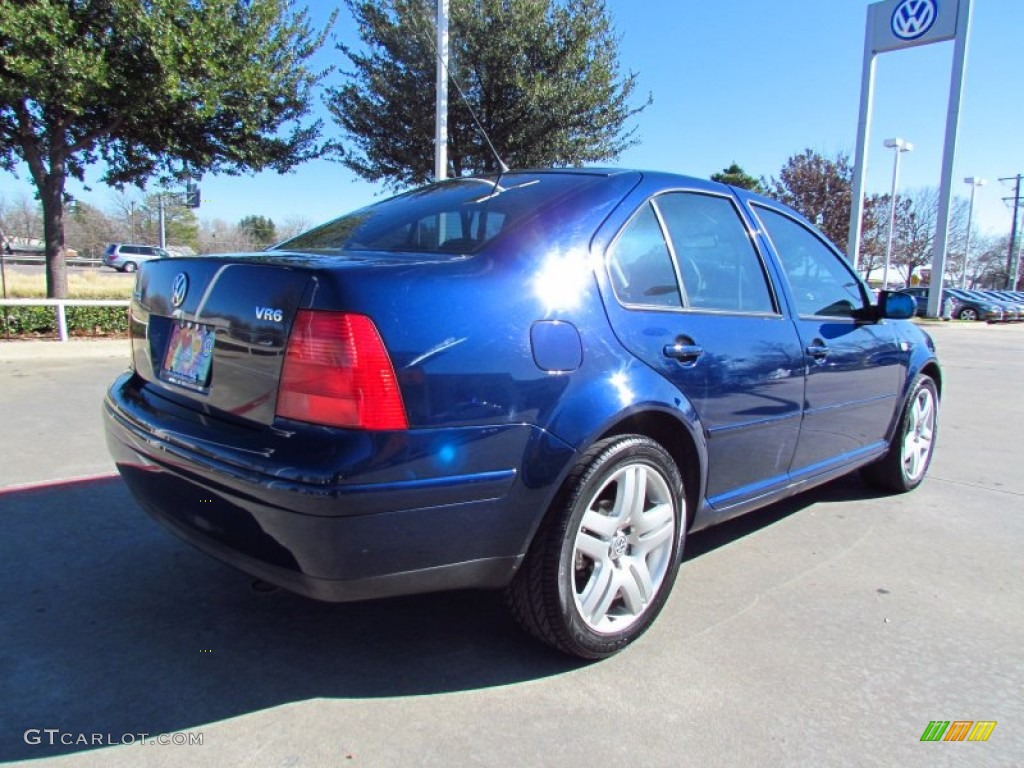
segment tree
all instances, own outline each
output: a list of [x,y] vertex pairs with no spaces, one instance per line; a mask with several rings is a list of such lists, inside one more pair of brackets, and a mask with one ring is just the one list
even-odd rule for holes
[[278,241],[276,230],[273,220],[262,216],[249,215],[239,221],[238,227],[239,231],[245,234],[257,248],[264,248]]
[[[915,275],[920,275],[922,268],[931,268],[938,215],[939,192],[937,188],[931,187],[914,190],[897,195],[897,201],[892,254],[892,264],[907,285]],[[946,272],[955,277],[962,275],[963,261],[963,243],[965,239],[967,211],[966,201],[956,198],[951,205],[948,233]]]
[[782,168],[778,179],[762,180],[762,184],[772,196],[792,207],[814,224],[835,244],[841,248],[847,243],[852,194],[852,167],[847,154],[840,152],[832,160],[808,148],[803,153],[790,157]]
[[1001,236],[990,236],[982,238],[972,250],[975,254],[968,277],[968,288],[1004,289],[1008,281],[1008,277],[1006,256],[1009,246],[1009,232]]
[[[172,196],[164,195],[164,226],[166,243],[170,246],[187,246],[194,249],[198,246],[198,221],[194,210],[183,205],[180,200],[175,200]],[[136,214],[139,238],[144,243],[159,244],[159,219],[160,193],[147,195]]]
[[139,243],[139,229],[142,215],[141,209],[145,202],[141,196],[126,192],[123,188],[112,191],[108,213],[116,223],[117,233],[115,242]]
[[304,216],[293,214],[285,219],[283,225],[279,228],[278,233],[279,240],[282,241],[292,238],[312,228],[315,222]]
[[219,219],[215,219],[211,221],[203,221],[199,234],[199,251],[205,253],[224,253],[249,251],[253,250],[254,245],[247,235],[236,226]]
[[859,257],[859,268],[866,279],[870,280],[873,271],[883,268],[888,239],[890,196],[886,194],[872,194],[865,198],[863,213]]
[[80,257],[95,259],[101,258],[108,243],[116,242],[118,229],[117,223],[100,210],[85,202],[76,200],[70,208],[70,214],[66,219],[66,239],[70,247],[76,251]]
[[[626,130],[626,122],[652,102],[631,109],[630,100],[637,83],[637,74],[620,75],[617,59],[619,38],[612,27],[603,0],[452,0],[450,8],[451,52],[448,68],[504,162],[517,167],[572,165],[611,160],[636,143],[635,128]],[[424,183],[433,176],[436,51],[434,0],[345,0],[358,24],[365,51],[338,45],[353,66],[344,85],[329,90],[328,107],[350,144],[342,154],[342,163],[362,177],[395,188]],[[450,89],[448,158],[453,175],[497,170],[498,164],[455,88]]]
[[142,183],[156,173],[177,178],[205,171],[233,174],[270,168],[283,172],[304,160],[323,153],[319,122],[305,124],[314,89],[326,73],[312,73],[306,63],[324,40],[312,32],[305,12],[293,12],[288,0],[109,0],[0,0],[0,168],[13,171],[18,161],[25,162],[42,204],[46,245],[48,296],[64,297],[66,290],[66,266],[64,262],[64,189],[68,177],[83,180],[85,168],[101,159],[107,167],[101,179],[109,184]]
[[715,173],[710,176],[711,180],[760,193],[764,192],[762,185],[760,180],[747,174],[737,163],[733,162],[729,167],[724,168],[722,172]]
[[0,198],[0,228],[8,238],[19,238],[27,240],[37,240],[42,238],[42,222],[38,205],[36,201],[32,200],[25,194],[21,194],[13,203]]

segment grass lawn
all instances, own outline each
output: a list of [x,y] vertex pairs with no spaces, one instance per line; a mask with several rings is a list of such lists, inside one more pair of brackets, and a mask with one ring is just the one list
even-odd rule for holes
[[[68,274],[68,298],[77,299],[130,299],[135,281],[117,274],[97,271],[95,272],[74,272]],[[29,275],[8,271],[6,277],[7,294],[9,298],[46,298],[45,274]]]

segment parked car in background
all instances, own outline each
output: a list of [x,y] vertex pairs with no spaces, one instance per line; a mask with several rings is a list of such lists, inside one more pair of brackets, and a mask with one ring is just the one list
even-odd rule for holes
[[967,290],[956,288],[947,288],[947,292],[959,302],[959,307],[954,315],[955,319],[976,321],[983,320],[991,323],[1004,321],[1004,308],[1002,304],[984,296],[977,296]]
[[170,253],[164,249],[156,246],[144,245],[111,243],[105,250],[102,261],[103,265],[108,266],[122,272],[135,272],[141,264],[154,259],[165,258],[170,258]]
[[[920,317],[927,316],[929,293],[929,288],[918,286],[903,288],[899,292],[904,293],[913,297],[916,305],[916,315]],[[961,309],[962,305],[961,301],[947,291],[945,291],[940,305],[940,315],[944,315],[943,301],[947,298],[951,298],[953,303],[950,311],[950,317],[957,318]]]
[[1024,320],[1024,299],[1016,296],[1011,292],[1007,291],[993,290],[982,291],[983,294],[1013,306],[1018,311],[1018,320]]
[[972,290],[966,292],[970,294],[998,305],[1003,311],[1003,322],[1016,322],[1024,318],[1022,314],[1022,308],[1017,302],[1008,300],[999,296],[994,292],[986,290]]
[[131,305],[132,368],[111,385],[104,406],[108,444],[121,475],[141,506],[186,541],[260,579],[315,598],[340,601],[458,588],[504,588],[514,617],[534,636],[565,652],[588,659],[611,656],[645,631],[669,598],[687,534],[860,469],[869,483],[896,492],[912,490],[924,480],[935,445],[941,374],[931,337],[913,323],[911,297],[883,292],[877,304],[843,255],[803,218],[779,202],[723,184],[675,175],[621,170],[567,169],[452,179],[400,195],[334,220],[261,253],[151,261],[141,267]]

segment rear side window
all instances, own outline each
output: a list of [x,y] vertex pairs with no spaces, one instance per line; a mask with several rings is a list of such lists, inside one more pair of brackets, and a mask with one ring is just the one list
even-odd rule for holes
[[851,317],[854,312],[868,304],[865,289],[843,258],[829,247],[809,229],[790,217],[757,204],[755,211],[773,244],[791,289],[798,314],[804,316]]
[[775,310],[767,280],[761,261],[736,208],[728,198],[713,195],[680,192],[661,195],[655,201],[667,228],[681,276],[688,308],[733,312],[771,313]]
[[679,309],[683,306],[677,279],[669,250],[656,214],[651,204],[647,203],[638,211],[619,235],[609,251],[607,263],[613,289],[619,301],[625,305],[658,307]]

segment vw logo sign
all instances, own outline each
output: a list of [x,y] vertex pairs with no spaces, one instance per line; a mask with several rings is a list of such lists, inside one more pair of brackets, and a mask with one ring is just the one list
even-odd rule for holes
[[894,35],[901,40],[910,41],[918,39],[927,33],[933,25],[938,15],[937,0],[903,0],[896,7],[891,18],[891,28]]
[[187,294],[188,288],[188,278],[186,274],[182,272],[177,274],[172,282],[171,299],[174,307],[179,307],[183,302]]

